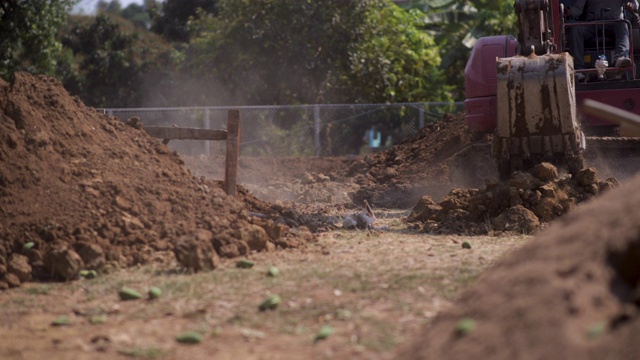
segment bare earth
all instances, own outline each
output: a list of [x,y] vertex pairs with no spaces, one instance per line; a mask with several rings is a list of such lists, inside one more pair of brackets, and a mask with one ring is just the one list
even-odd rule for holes
[[[602,180],[591,167],[572,179],[547,163],[502,183],[490,180],[477,188],[463,187],[452,175],[450,158],[471,141],[460,115],[450,115],[390,149],[360,158],[240,159],[240,195],[231,199],[220,188],[222,159],[182,157],[146,134],[137,122],[123,123],[99,114],[68,95],[56,80],[19,73],[13,83],[0,82],[0,271],[0,359],[111,359],[128,357],[174,359],[275,359],[508,358],[535,359],[566,349],[567,358],[594,358],[634,338],[630,329],[637,327],[638,243],[637,192],[613,178]],[[359,214],[366,199],[377,218],[372,229],[343,227],[343,216]],[[199,344],[182,344],[175,338],[189,330],[203,336]],[[124,301],[117,294],[125,286],[141,292],[143,299]],[[262,311],[258,307],[268,295],[278,295],[282,302],[274,309]],[[250,268],[236,267],[239,259],[249,259],[256,264]],[[463,319],[472,321],[471,330],[455,330]],[[147,294],[151,286],[163,293],[152,301]],[[330,326],[325,338],[317,339],[321,327]],[[279,276],[266,276],[271,266],[279,268]],[[494,342],[513,335],[512,344]]]
[[[451,307],[451,303],[476,276],[502,254],[527,242],[527,236],[487,237],[432,236],[404,231],[398,217],[378,220],[390,228],[377,231],[334,231],[321,234],[317,242],[307,248],[253,254],[249,258],[257,264],[251,269],[237,269],[234,260],[226,260],[214,271],[192,275],[176,271],[177,264],[152,265],[119,271],[90,280],[79,280],[69,283],[30,283],[0,295],[2,325],[0,329],[0,359],[111,359],[128,357],[175,359],[299,359],[304,357],[318,359],[392,359],[398,346],[405,344],[440,312]],[[151,285],[162,289],[162,296],[156,300],[120,301],[117,294],[121,286],[127,286],[145,293]],[[173,338],[187,331],[197,331],[205,336],[199,345],[178,344]],[[257,307],[268,294],[277,294],[284,300],[277,310],[262,312]],[[324,324],[333,327],[333,334],[324,341],[313,342],[317,333]],[[69,316],[71,325],[55,327],[50,324],[60,316]],[[281,272],[278,277],[267,277],[269,266],[277,266]],[[96,315],[106,315],[106,324],[91,324]],[[472,250],[461,248],[462,241],[472,241]]]

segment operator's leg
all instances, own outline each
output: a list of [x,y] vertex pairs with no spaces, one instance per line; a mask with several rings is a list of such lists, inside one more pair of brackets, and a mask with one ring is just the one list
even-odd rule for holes
[[631,65],[631,61],[629,59],[629,31],[625,23],[617,23],[608,26],[613,27],[615,35],[615,39],[616,43],[615,48],[615,58],[614,63],[616,67],[627,67]]
[[574,69],[578,70],[580,69],[584,69],[584,44],[585,40],[593,38],[595,29],[591,26],[576,26],[568,28],[569,36],[569,53],[573,56],[574,60]]

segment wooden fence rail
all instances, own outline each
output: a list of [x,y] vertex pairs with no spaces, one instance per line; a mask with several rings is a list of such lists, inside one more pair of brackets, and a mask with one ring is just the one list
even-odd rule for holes
[[227,194],[233,196],[237,195],[237,177],[240,137],[240,119],[239,110],[229,110],[227,120],[227,130],[219,130],[192,128],[164,127],[144,126],[143,129],[150,135],[156,138],[163,139],[163,144],[168,144],[170,140],[226,140],[226,151],[225,170],[224,189]]

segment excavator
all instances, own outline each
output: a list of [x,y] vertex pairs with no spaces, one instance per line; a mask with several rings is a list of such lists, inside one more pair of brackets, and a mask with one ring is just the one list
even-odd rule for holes
[[[516,0],[514,6],[518,20],[519,33],[517,38],[511,35],[491,36],[478,39],[472,50],[465,68],[465,120],[474,140],[472,144],[456,154],[457,168],[465,168],[467,173],[480,178],[488,178],[495,172],[505,180],[515,171],[524,171],[543,161],[552,162],[574,175],[585,167],[605,163],[631,174],[640,169],[640,138],[624,132],[615,117],[606,119],[592,111],[585,111],[585,101],[597,104],[629,113],[634,117],[640,116],[640,81],[637,77],[640,49],[640,33],[627,19],[571,22],[564,15],[564,6],[561,0]],[[620,21],[629,28],[631,66],[627,68],[605,67],[595,68],[597,58],[613,63],[615,41],[607,25]],[[592,41],[585,43],[585,69],[575,70],[572,56],[568,53],[567,34],[572,26],[595,26],[597,37]],[[487,167],[486,162],[476,160],[489,152],[494,166]],[[575,82],[577,72],[583,74],[581,82]]]

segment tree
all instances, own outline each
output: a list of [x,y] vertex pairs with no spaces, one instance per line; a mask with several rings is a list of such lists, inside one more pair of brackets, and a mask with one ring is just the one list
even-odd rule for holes
[[381,102],[428,101],[444,100],[448,98],[438,67],[440,60],[437,50],[430,36],[415,29],[413,22],[417,20],[412,14],[407,14],[386,0],[328,0],[323,2],[291,0],[219,0],[217,17],[201,16],[195,26],[197,33],[188,51],[186,64],[192,73],[222,82],[241,103],[258,104]]
[[120,16],[130,21],[137,26],[147,29],[150,25],[150,17],[144,6],[135,3],[131,3],[125,8],[121,11]]
[[484,36],[517,34],[517,21],[512,0],[473,0],[466,2],[461,2],[454,0],[414,0],[403,6],[407,9],[417,9],[424,13],[422,28],[433,36],[439,48],[442,59],[441,67],[446,74],[447,82],[457,90],[453,96],[458,100],[462,100],[464,96],[464,69],[472,47],[477,39]]
[[122,10],[122,7],[119,1],[120,0],[114,0],[108,1],[104,0],[100,0],[96,6],[97,12],[100,13],[105,12],[114,15],[119,15]]
[[215,15],[217,12],[217,0],[166,0],[162,5],[159,12],[154,11],[151,30],[161,35],[170,41],[188,42],[190,38],[188,23],[190,19],[196,16],[199,10],[206,13]]
[[[77,24],[70,29],[63,37],[64,44],[71,52],[66,63],[60,65],[60,73],[63,77],[63,83],[70,93],[80,96],[85,103],[95,107],[140,107],[148,103],[147,88],[150,82],[163,82],[174,69],[172,49],[162,42],[159,37],[144,30],[140,32],[134,31],[132,24],[123,19],[99,13],[95,18],[85,18],[77,20]],[[149,105],[162,105],[156,102]],[[130,30],[124,30],[128,26]],[[147,35],[153,35],[156,39]]]
[[5,0],[0,3],[0,53],[0,77],[7,79],[14,71],[21,70],[52,75],[56,68],[56,60],[60,53],[62,46],[56,38],[57,31],[66,21],[67,12],[73,4],[73,0]]

